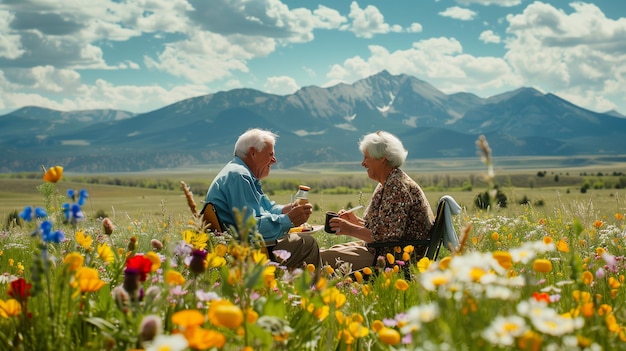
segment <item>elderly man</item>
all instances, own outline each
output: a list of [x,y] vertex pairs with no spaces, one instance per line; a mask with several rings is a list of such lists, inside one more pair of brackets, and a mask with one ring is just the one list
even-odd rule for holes
[[318,245],[314,237],[310,235],[288,234],[289,229],[293,226],[298,226],[306,222],[312,212],[312,205],[308,203],[300,206],[292,204],[278,205],[269,199],[263,192],[260,181],[269,175],[271,166],[277,162],[274,149],[277,135],[269,131],[258,129],[250,129],[241,135],[236,142],[234,152],[235,156],[218,174],[208,189],[206,201],[213,203],[221,222],[227,226],[236,226],[233,209],[241,210],[246,209],[245,218],[251,215],[256,218],[258,229],[266,242],[276,242],[273,251],[280,250],[288,251],[292,255],[283,262],[290,269],[303,267],[307,264],[313,264],[319,270],[321,259]]

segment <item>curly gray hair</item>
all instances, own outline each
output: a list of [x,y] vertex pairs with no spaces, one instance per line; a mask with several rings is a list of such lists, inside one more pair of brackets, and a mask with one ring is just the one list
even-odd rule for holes
[[366,150],[370,157],[377,159],[385,158],[389,166],[394,167],[399,167],[403,165],[407,157],[408,151],[404,147],[401,141],[393,134],[383,131],[378,131],[366,135],[362,137],[359,143],[359,150],[364,154]]

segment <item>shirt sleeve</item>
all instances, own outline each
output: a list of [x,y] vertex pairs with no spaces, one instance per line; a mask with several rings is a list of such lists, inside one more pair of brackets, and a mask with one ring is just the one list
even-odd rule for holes
[[291,225],[291,221],[287,215],[282,213],[283,205],[277,205],[273,202],[264,194],[258,190],[254,179],[242,174],[238,174],[229,178],[223,185],[223,190],[226,195],[226,201],[231,207],[231,209],[238,209],[243,212],[244,207],[248,211],[244,213],[245,218],[251,215],[256,218],[258,230],[266,241],[270,240],[274,240],[287,233]]

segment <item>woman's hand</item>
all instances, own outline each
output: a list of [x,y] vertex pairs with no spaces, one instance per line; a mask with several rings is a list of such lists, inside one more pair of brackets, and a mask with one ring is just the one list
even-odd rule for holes
[[360,225],[361,223],[360,219],[352,212],[347,212],[343,209],[338,212],[339,219],[340,218],[341,218],[353,224]]
[[[338,235],[348,235],[362,240],[366,242],[372,242],[372,236],[371,231],[359,223],[359,219],[351,213],[348,213],[343,215],[347,218],[339,217],[335,217],[330,219],[329,224],[331,229]],[[351,219],[356,220],[357,224],[349,221]]]

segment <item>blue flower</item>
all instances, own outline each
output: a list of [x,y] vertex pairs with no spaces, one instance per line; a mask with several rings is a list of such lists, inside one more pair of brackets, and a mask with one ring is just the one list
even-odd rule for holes
[[47,213],[46,212],[43,208],[39,207],[34,208],[34,210],[32,206],[26,206],[23,211],[18,216],[25,220],[30,222],[31,221],[35,218],[43,218],[47,217]]
[[43,218],[47,217],[47,212],[41,207],[36,207],[35,210],[35,216],[38,218]]
[[85,219],[84,218],[84,214],[81,210],[81,208],[79,204],[73,204],[71,207],[71,215],[72,219],[77,220]]
[[62,205],[64,216],[66,221],[69,221],[70,217],[70,205],[69,203],[65,203]]
[[88,197],[88,193],[87,190],[83,189],[81,191],[80,189],[78,203],[81,206],[83,206],[85,202]]
[[75,195],[76,195],[74,190],[73,189],[68,189],[67,192],[68,199],[69,198],[73,200],[71,201],[75,201]]
[[40,229],[44,242],[51,242],[58,243],[62,242],[65,238],[63,232],[59,230],[55,231],[52,231],[52,224],[50,221],[46,220],[46,221],[42,222],[40,226]]
[[33,208],[30,206],[26,206],[22,212],[19,215],[21,218],[27,221],[31,221],[32,220]]

